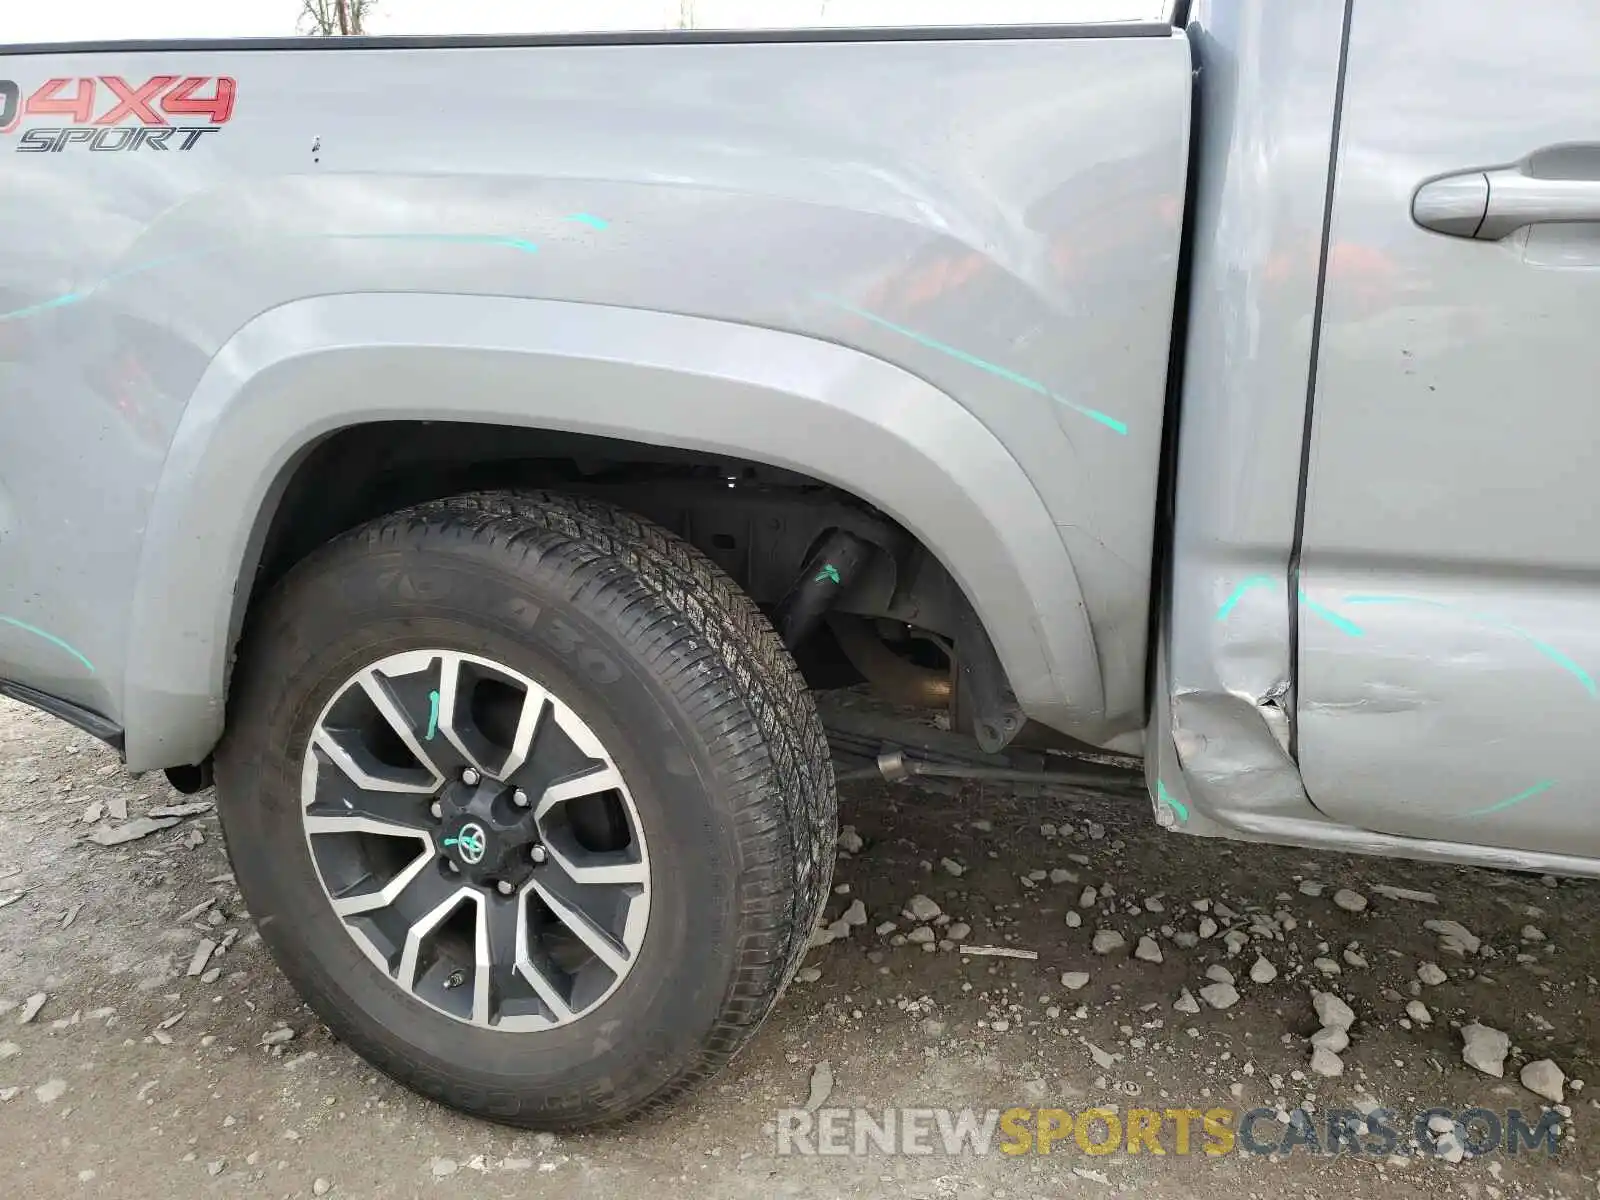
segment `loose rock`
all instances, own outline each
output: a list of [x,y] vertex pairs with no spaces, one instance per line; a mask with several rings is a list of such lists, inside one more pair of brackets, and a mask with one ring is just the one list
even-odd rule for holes
[[32,1023],[44,1006],[48,998],[47,994],[41,992],[29,996],[22,1006],[18,1021],[19,1025]]
[[1464,1063],[1486,1074],[1500,1079],[1504,1074],[1504,1061],[1509,1051],[1509,1036],[1500,1031],[1475,1022],[1462,1027],[1463,1048],[1462,1055]]
[[1479,952],[1481,940],[1458,922],[1451,920],[1431,920],[1424,922],[1424,928],[1437,934],[1440,939],[1439,947],[1442,951],[1464,957]]
[[1423,962],[1419,967],[1417,972],[1418,978],[1424,985],[1435,986],[1445,983],[1449,976],[1436,964],[1432,962]]
[[1150,936],[1142,936],[1137,944],[1134,954],[1135,958],[1145,961],[1159,964],[1164,960],[1158,943]]
[[1232,984],[1216,982],[1201,988],[1199,992],[1200,998],[1212,1007],[1219,1010],[1224,1010],[1238,1002],[1239,994]]
[[1266,984],[1272,982],[1278,975],[1277,969],[1263,956],[1259,956],[1250,969],[1250,977],[1253,983]]
[[1178,998],[1173,1004],[1173,1010],[1195,1016],[1200,1010],[1199,1003],[1189,989],[1183,987]]
[[840,918],[847,926],[854,927],[864,926],[868,919],[865,905],[860,899],[856,899],[849,905]]
[[1336,891],[1333,897],[1333,903],[1342,910],[1353,912],[1360,912],[1365,910],[1369,903],[1365,896],[1351,889],[1346,888]]
[[1210,964],[1205,971],[1206,977],[1213,981],[1230,985],[1234,984],[1235,980],[1231,971],[1219,964]]
[[1348,1031],[1353,1024],[1355,1017],[1353,1011],[1346,1002],[1336,995],[1326,992],[1314,992],[1313,997],[1313,1005],[1321,1025],[1326,1028],[1336,1028]]
[[920,924],[932,921],[942,914],[941,907],[934,901],[925,895],[918,894],[911,897],[906,906],[903,914],[907,919]]
[[804,1106],[806,1111],[815,1112],[824,1105],[831,1094],[834,1084],[834,1080],[830,1061],[822,1060],[815,1065],[811,1075],[808,1098]]
[[838,849],[849,854],[859,854],[864,847],[864,841],[852,825],[844,825],[840,830],[837,840]]
[[89,840],[103,847],[110,847],[140,839],[177,824],[179,820],[175,817],[160,818],[140,817],[116,826],[99,825],[89,835]]
[[1564,1092],[1565,1076],[1561,1069],[1551,1060],[1546,1059],[1528,1063],[1520,1071],[1520,1081],[1528,1090],[1555,1104],[1564,1103]]
[[1429,1025],[1433,1022],[1431,1013],[1425,1004],[1419,1000],[1413,1000],[1406,1003],[1405,1012],[1409,1018],[1422,1025]]
[[1348,1048],[1350,1041],[1347,1029],[1336,1027],[1322,1027],[1311,1035],[1310,1042],[1315,1049],[1323,1049],[1335,1054],[1341,1053]]
[[1112,953],[1125,946],[1125,940],[1122,934],[1114,930],[1098,929],[1093,936],[1091,946],[1095,953],[1103,955]]
[[1330,1050],[1322,1047],[1315,1047],[1312,1052],[1309,1065],[1312,1072],[1320,1076],[1329,1077],[1336,1077],[1343,1074],[1344,1066],[1338,1055]]
[[1061,973],[1060,981],[1062,986],[1072,991],[1080,990],[1090,982],[1090,975],[1085,972],[1078,972],[1070,971]]

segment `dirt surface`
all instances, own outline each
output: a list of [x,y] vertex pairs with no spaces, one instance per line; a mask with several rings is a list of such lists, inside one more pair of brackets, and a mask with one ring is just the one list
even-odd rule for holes
[[[400,1090],[334,1041],[293,997],[255,937],[230,878],[214,815],[203,811],[142,839],[106,848],[87,839],[157,807],[185,803],[156,775],[128,778],[111,753],[81,733],[23,708],[0,703],[0,1146],[7,1196],[573,1196],[602,1200],[692,1189],[697,1197],[1369,1197],[1595,1196],[1600,1163],[1596,929],[1600,887],[1593,883],[1208,842],[1160,832],[1143,803],[1113,797],[1024,795],[1013,789],[845,788],[842,816],[864,843],[840,858],[830,919],[861,899],[867,922],[809,955],[805,974],[734,1066],[670,1114],[616,1133],[560,1137],[515,1132],[455,1116]],[[1379,1102],[1400,1112],[1398,1154],[1177,1154],[1171,1121],[1157,1137],[1166,1152],[1088,1154],[1067,1137],[1050,1154],[778,1156],[777,1122],[808,1099],[832,1107],[1110,1108],[1123,1120],[1133,1107],[1332,1110]],[[1430,1107],[1520,1109],[1533,1125],[1547,1104],[1518,1082],[1524,1065],[1544,1058],[1564,1071],[1570,1116],[1558,1152],[1483,1153],[1452,1166],[1412,1137],[1412,1114]],[[1310,1073],[1314,989],[1343,996],[1355,1015],[1336,1079]],[[1510,1035],[1502,1079],[1464,1064],[1462,1026],[1476,1021]],[[1226,1009],[1174,1010],[1184,988],[1198,998],[1213,964],[1231,971],[1239,1000]],[[904,939],[917,925],[900,914],[917,894],[939,906],[932,951]],[[1458,921],[1482,946],[1455,954],[1424,921]],[[970,925],[965,943],[1037,952],[1037,960],[961,955],[955,925]],[[1255,1125],[1262,1142],[1281,1141],[1286,1127],[1270,1115]],[[1390,884],[1433,893],[1435,903],[1383,894]],[[1119,932],[1124,944],[1096,955],[1096,931]],[[1269,983],[1250,978],[1258,954],[1276,969]],[[1334,903],[1341,888],[1367,900],[1359,912]],[[1422,963],[1438,964],[1444,982],[1419,980]],[[1087,972],[1088,984],[1069,991],[1062,972]],[[1405,1016],[1419,998],[1431,1023]]]

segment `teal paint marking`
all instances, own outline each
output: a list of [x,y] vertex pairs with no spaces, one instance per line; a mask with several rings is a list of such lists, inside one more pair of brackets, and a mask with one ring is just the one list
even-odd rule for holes
[[1173,798],[1166,790],[1163,782],[1158,780],[1158,800],[1172,809],[1180,821],[1186,823],[1190,815],[1187,806]]
[[428,726],[424,740],[429,741],[433,740],[437,732],[440,704],[440,693],[435,689],[429,693],[430,710]]
[[92,674],[96,672],[91,661],[75,648],[62,639],[32,625],[8,616],[0,616],[0,621],[38,637],[63,650],[78,660]]
[[838,569],[832,564],[827,564],[822,569],[815,577],[814,582],[820,582],[826,579],[837,585],[841,583],[841,578]]
[[1556,785],[1557,781],[1553,780],[1543,780],[1522,792],[1488,807],[1470,812],[1466,815],[1473,817],[1486,816],[1503,811],[1544,792]]
[[1226,620],[1236,606],[1247,593],[1255,588],[1275,586],[1277,581],[1267,576],[1252,576],[1241,582],[1219,608],[1216,617],[1218,621]]
[[990,362],[907,327],[898,324],[832,296],[822,295],[824,301],[928,348],[944,354],[956,360],[1048,397],[1122,435],[1129,431],[1123,422],[1097,410],[1076,404],[1062,397],[1039,382],[1003,366]]
[[602,218],[588,213],[575,213],[565,217],[564,220],[583,224],[599,231],[606,231],[611,223]]
[[460,839],[457,837],[449,837],[442,840],[442,844],[447,847],[454,846],[460,844]]
[[1600,689],[1591,675],[1568,656],[1527,630],[1489,614],[1467,611],[1443,601],[1396,595],[1370,595],[1361,594],[1344,597],[1346,605],[1386,605],[1409,604],[1443,609],[1458,612],[1474,620],[1520,637],[1541,654],[1578,680],[1592,698],[1600,698]]
[[1324,605],[1310,599],[1303,589],[1298,592],[1300,602],[1308,611],[1347,634],[1354,637],[1365,636],[1361,627]]

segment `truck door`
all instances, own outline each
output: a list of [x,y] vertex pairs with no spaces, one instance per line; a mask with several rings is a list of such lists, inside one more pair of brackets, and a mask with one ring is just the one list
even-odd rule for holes
[[1534,15],[1512,0],[1408,0],[1386,4],[1356,0],[1351,15],[1305,485],[1298,602],[1297,754],[1311,800],[1333,819],[1380,832],[1514,848],[1600,855],[1600,395],[1600,75],[1594,68],[1600,13],[1593,0],[1551,0]]

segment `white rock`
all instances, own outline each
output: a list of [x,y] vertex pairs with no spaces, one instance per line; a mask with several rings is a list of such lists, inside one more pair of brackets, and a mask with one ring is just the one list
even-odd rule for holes
[[875,929],[875,933],[881,937],[894,933],[898,927],[894,921],[886,921],[879,924]]
[[840,830],[837,841],[838,849],[850,854],[859,854],[864,847],[864,841],[852,825],[845,825]]
[[1185,987],[1180,992],[1179,998],[1172,1004],[1175,1011],[1191,1015],[1197,1014],[1200,1010],[1199,1003],[1189,989]]
[[993,822],[987,819],[977,819],[969,822],[969,827],[975,831],[987,833],[993,831]]
[[1298,886],[1298,891],[1302,894],[1309,897],[1318,897],[1324,892],[1324,885],[1318,881],[1310,880],[1304,880]]
[[1249,972],[1251,981],[1258,984],[1266,984],[1272,982],[1278,975],[1277,969],[1263,956],[1259,955]]
[[1417,977],[1424,985],[1435,986],[1445,983],[1449,976],[1434,962],[1423,962],[1418,968]]
[[818,981],[821,977],[821,973],[820,969],[813,967],[806,967],[797,971],[794,977],[796,982],[804,984],[812,983]]
[[1095,1064],[1102,1069],[1108,1069],[1115,1065],[1117,1056],[1104,1050],[1093,1043],[1085,1041],[1084,1045],[1088,1049]]
[[1405,1011],[1410,1019],[1422,1025],[1429,1025],[1433,1022],[1431,1013],[1425,1004],[1419,1000],[1411,1000],[1406,1004]]
[[1351,889],[1345,888],[1337,890],[1333,897],[1333,903],[1342,910],[1353,912],[1360,912],[1366,909],[1368,902],[1365,896]]
[[1335,1054],[1341,1053],[1348,1048],[1350,1041],[1348,1033],[1345,1029],[1336,1027],[1323,1027],[1314,1032],[1309,1039],[1311,1044],[1314,1048],[1323,1049]]
[[42,1104],[52,1104],[62,1096],[68,1088],[65,1080],[58,1078],[52,1078],[34,1089],[35,1098]]
[[865,905],[860,899],[856,899],[849,905],[840,918],[847,925],[853,927],[865,926],[868,919]]
[[1219,1010],[1227,1009],[1237,1002],[1239,998],[1239,994],[1232,984],[1216,982],[1201,988],[1199,992],[1200,998],[1212,1007]]
[[1098,954],[1109,954],[1125,946],[1125,940],[1122,934],[1114,930],[1098,929],[1093,936],[1091,944],[1093,951]]
[[1463,1049],[1462,1056],[1465,1063],[1486,1074],[1500,1079],[1504,1073],[1504,1061],[1509,1051],[1509,1036],[1500,1031],[1475,1022],[1462,1027]]
[[264,1046],[274,1046],[286,1044],[295,1037],[295,1031],[287,1027],[279,1027],[264,1034],[260,1040],[260,1044]]
[[1208,939],[1216,934],[1219,927],[1217,922],[1209,916],[1202,918],[1198,925],[1198,934],[1201,939]]
[[1326,975],[1336,975],[1342,973],[1342,969],[1337,961],[1327,957],[1317,957],[1312,964],[1321,972]]
[[1223,940],[1229,956],[1239,955],[1248,943],[1249,937],[1244,931],[1237,929],[1230,929],[1224,936]]
[[971,933],[971,927],[965,922],[954,922],[945,931],[947,939],[956,942],[964,941]]
[[1078,881],[1076,875],[1072,872],[1063,868],[1053,868],[1049,874],[1049,879],[1052,884],[1061,884]]
[[908,941],[915,944],[925,944],[934,942],[936,937],[933,930],[929,926],[921,925],[911,930],[907,936]]
[[1060,978],[1061,984],[1066,988],[1073,991],[1080,990],[1090,982],[1090,975],[1086,972],[1069,971],[1063,972]]
[[1342,957],[1345,963],[1355,968],[1364,969],[1368,967],[1369,963],[1366,957],[1355,949],[1347,948],[1342,952]]
[[1522,927],[1520,934],[1522,940],[1526,942],[1536,943],[1540,943],[1546,940],[1545,934],[1536,926],[1530,924]]
[[929,922],[941,915],[942,911],[939,905],[926,895],[918,894],[912,896],[906,905],[904,912],[906,918],[916,923],[924,923]]
[[1481,946],[1481,940],[1458,922],[1451,920],[1432,920],[1424,922],[1424,928],[1437,934],[1440,939],[1440,950],[1461,956],[1476,954]]
[[1326,1077],[1336,1077],[1343,1074],[1344,1066],[1338,1055],[1330,1050],[1322,1047],[1315,1047],[1312,1052],[1309,1064],[1310,1070],[1315,1074]]
[[1065,915],[1065,922],[1067,926],[1074,928],[1082,926],[1082,915],[1075,909],[1067,911]]
[[1565,1077],[1562,1071],[1553,1061],[1546,1059],[1528,1063],[1520,1072],[1520,1081],[1528,1090],[1556,1104],[1564,1103],[1564,1091]]
[[1211,964],[1206,969],[1205,976],[1212,981],[1230,985],[1234,985],[1235,979],[1230,970],[1220,964]]
[[1437,897],[1434,893],[1386,884],[1371,885],[1371,890],[1389,899],[1408,901],[1427,904],[1437,904]]
[[1080,907],[1085,909],[1093,907],[1097,902],[1099,894],[1096,888],[1092,886],[1088,886],[1083,889],[1078,902]]
[[313,1192],[315,1196],[326,1196],[332,1187],[331,1181],[324,1177],[317,1177],[313,1182]]
[[457,1160],[445,1157],[436,1157],[431,1160],[430,1168],[432,1175],[436,1178],[441,1178],[453,1175],[460,1169]]
[[1439,1158],[1446,1163],[1454,1165],[1463,1161],[1465,1156],[1465,1148],[1460,1139],[1454,1132],[1440,1134],[1434,1141],[1434,1148]]
[[1155,939],[1147,935],[1140,938],[1134,953],[1134,958],[1153,963],[1161,963],[1163,959],[1161,950]]
[[825,1104],[833,1089],[834,1079],[829,1060],[822,1060],[815,1064],[810,1078],[808,1098],[804,1106],[806,1111],[814,1112]]
[[960,863],[952,859],[945,857],[940,860],[942,868],[949,874],[955,877],[959,877],[965,873],[966,868]]
[[22,1006],[18,1019],[18,1024],[28,1024],[34,1021],[48,1000],[47,994],[41,992],[29,996]]
[[1342,1029],[1348,1031],[1355,1019],[1353,1011],[1346,1002],[1336,995],[1326,992],[1313,992],[1313,1006],[1321,1025],[1325,1027]]

